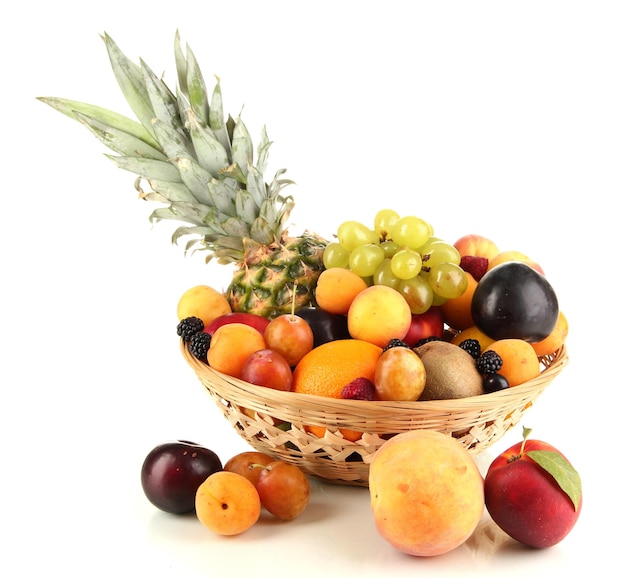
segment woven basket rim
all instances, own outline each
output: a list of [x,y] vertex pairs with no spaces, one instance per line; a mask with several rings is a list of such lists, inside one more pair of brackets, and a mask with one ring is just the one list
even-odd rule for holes
[[269,408],[273,403],[282,406],[306,406],[313,402],[325,411],[335,411],[345,414],[354,412],[362,416],[370,413],[375,414],[382,412],[386,414],[413,412],[454,412],[471,407],[476,410],[501,405],[511,398],[521,398],[553,379],[569,361],[568,351],[565,345],[549,356],[540,357],[542,371],[538,376],[524,383],[496,392],[457,399],[414,401],[347,400],[290,391],[281,391],[255,385],[215,370],[191,354],[187,345],[181,338],[180,345],[183,356],[198,375],[202,377],[204,382],[226,383],[246,396],[252,404],[256,403]]

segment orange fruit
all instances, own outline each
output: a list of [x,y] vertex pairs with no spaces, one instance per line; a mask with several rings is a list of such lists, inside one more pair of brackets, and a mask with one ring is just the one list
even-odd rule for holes
[[205,285],[199,285],[190,288],[183,293],[178,302],[177,307],[177,313],[178,321],[193,316],[200,318],[204,323],[205,327],[209,325],[214,319],[224,314],[231,313],[231,307],[226,297],[221,293],[212,287]]
[[519,339],[501,339],[493,342],[485,349],[495,351],[502,359],[503,363],[501,368],[498,372],[506,378],[511,387],[524,383],[538,376],[540,372],[540,364],[535,351],[529,342]]
[[356,295],[368,287],[366,281],[351,270],[339,267],[332,267],[323,271],[318,278],[316,285],[315,295],[316,301],[318,306],[329,313],[338,314],[347,314],[349,308]]
[[[336,398],[340,398],[342,388],[358,377],[367,378],[373,383],[377,363],[383,349],[369,342],[355,339],[343,339],[325,343],[315,348],[303,357],[294,370],[292,391],[308,394]],[[345,438],[355,442],[363,433],[350,430],[339,429]],[[305,430],[310,432],[319,437],[324,437],[325,428],[321,426],[305,426]]]
[[557,322],[552,332],[544,340],[534,343],[530,343],[538,356],[549,355],[556,351],[564,344],[568,334],[569,328],[567,319],[563,312],[559,311]]
[[445,323],[452,328],[460,331],[468,328],[474,325],[474,321],[471,312],[471,305],[473,296],[478,283],[470,273],[466,272],[468,284],[466,289],[460,297],[449,299],[442,304],[440,308]]
[[215,370],[237,378],[241,378],[243,364],[252,353],[266,348],[265,340],[260,332],[251,326],[241,323],[229,323],[220,327],[213,333],[207,355],[208,364]]
[[458,345],[463,341],[467,339],[475,339],[480,343],[481,352],[492,343],[495,341],[489,337],[481,331],[475,326],[471,326],[461,331],[452,337],[451,343]]

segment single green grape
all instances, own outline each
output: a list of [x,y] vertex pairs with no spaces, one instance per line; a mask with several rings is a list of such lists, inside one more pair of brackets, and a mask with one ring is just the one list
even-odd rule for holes
[[379,285],[384,285],[396,289],[401,281],[398,277],[394,275],[391,269],[391,260],[387,257],[379,265],[373,277],[374,284]]
[[386,258],[390,258],[401,248],[398,244],[390,240],[385,240],[380,245],[384,252]]
[[392,229],[396,222],[400,219],[400,215],[395,211],[391,209],[382,209],[375,214],[374,223],[374,229],[378,236],[383,239],[390,235]]
[[404,216],[399,219],[393,227],[391,236],[392,240],[402,246],[408,247],[412,249],[417,249],[423,245],[431,236],[432,228],[427,222],[420,218],[415,216]]
[[370,243],[378,243],[378,237],[376,232],[365,225],[357,221],[345,221],[339,225],[337,235],[337,241],[349,251],[353,251],[356,247]]
[[396,277],[405,280],[410,279],[418,275],[422,267],[422,260],[421,256],[418,252],[411,249],[401,249],[391,257],[391,270]]
[[421,252],[424,267],[429,269],[438,264],[446,262],[453,263],[459,266],[461,259],[460,252],[452,245],[443,241],[438,241],[427,244],[426,251]]
[[384,251],[379,244],[369,243],[357,247],[350,253],[349,260],[349,267],[353,272],[362,277],[372,277],[380,264],[385,258]]
[[410,309],[413,314],[421,314],[426,312],[432,306],[433,298],[433,291],[429,284],[420,274],[415,277],[407,280],[401,280],[396,290],[402,294],[409,305]]
[[323,255],[323,263],[326,269],[329,269],[335,267],[344,268],[348,268],[349,264],[350,251],[349,251],[342,245],[338,242],[329,242],[325,248]]
[[467,288],[468,283],[465,271],[457,264],[444,262],[436,265],[430,269],[428,276],[428,281],[434,293],[446,299],[453,299],[461,296]]
[[423,254],[427,253],[431,245],[438,242],[442,242],[444,240],[438,237],[430,236],[427,240],[422,246],[417,249],[421,253],[419,254]]

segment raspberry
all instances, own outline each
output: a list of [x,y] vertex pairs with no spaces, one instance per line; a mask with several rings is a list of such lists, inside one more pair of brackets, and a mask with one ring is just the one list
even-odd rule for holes
[[383,350],[383,352],[394,347],[405,347],[410,348],[410,347],[407,343],[400,339],[394,338],[388,342],[388,343]]
[[202,331],[194,334],[191,338],[189,344],[189,349],[192,354],[198,359],[202,361],[207,362],[207,353],[210,345],[211,339],[211,335]]
[[481,279],[487,271],[489,262],[488,258],[477,256],[462,256],[460,262],[460,267],[466,272],[471,274],[473,278],[477,281]]
[[496,373],[502,367],[503,361],[499,354],[496,351],[488,350],[480,355],[476,362],[477,371],[484,375]]
[[480,356],[481,350],[479,341],[475,339],[464,339],[459,345],[460,348],[466,351],[471,355],[473,359],[477,360]]
[[177,335],[182,338],[184,342],[189,342],[191,338],[194,334],[204,330],[204,324],[202,320],[197,317],[192,316],[181,320],[178,324],[177,329]]
[[375,392],[375,388],[372,382],[366,378],[361,377],[355,379],[347,385],[343,387],[340,394],[342,399],[348,399],[372,401],[374,398]]

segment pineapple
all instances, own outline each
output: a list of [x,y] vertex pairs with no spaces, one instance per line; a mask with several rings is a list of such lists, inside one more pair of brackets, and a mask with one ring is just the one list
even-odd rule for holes
[[185,239],[185,254],[203,251],[207,263],[213,259],[222,264],[234,264],[234,276],[225,292],[233,311],[251,312],[271,318],[291,310],[295,290],[295,308],[313,304],[316,281],[323,268],[323,254],[327,241],[314,233],[306,232],[301,237],[290,237],[285,224],[294,206],[294,197],[283,195],[283,189],[293,182],[284,177],[285,169],[279,170],[268,184],[264,176],[271,144],[264,127],[255,153],[249,132],[240,117],[224,119],[220,82],[218,77],[210,98],[196,58],[188,45],[183,52],[178,31],[175,37],[175,57],[178,85],[174,93],[143,61],[138,65],[129,60],[107,33],[103,37],[115,77],[137,120],[97,106],[62,98],[40,97],[41,101],[85,126],[115,154],[107,156],[119,167],[138,175],[134,185],[141,199],[162,204],[149,216],[152,222],[171,220],[180,223],[171,239],[176,244]]

